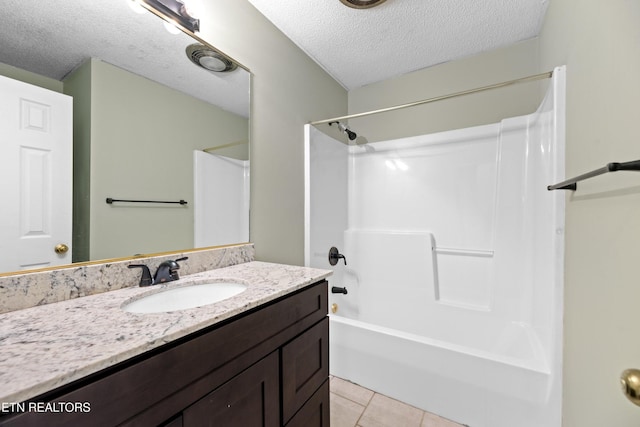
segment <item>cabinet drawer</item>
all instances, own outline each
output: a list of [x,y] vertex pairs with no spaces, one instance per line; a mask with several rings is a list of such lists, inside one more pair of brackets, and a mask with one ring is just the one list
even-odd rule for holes
[[302,335],[293,340],[282,348],[282,387],[283,409],[283,419],[285,423],[293,416],[327,379],[329,374],[328,357],[329,345],[328,341],[329,327],[329,320],[326,316],[322,321],[311,328]]
[[324,383],[291,419],[286,425],[286,427],[329,427],[330,423],[330,408],[329,385],[329,380],[327,379]]
[[275,427],[279,425],[279,387],[278,356],[276,351],[238,375],[184,411],[182,419],[184,427],[218,426]]

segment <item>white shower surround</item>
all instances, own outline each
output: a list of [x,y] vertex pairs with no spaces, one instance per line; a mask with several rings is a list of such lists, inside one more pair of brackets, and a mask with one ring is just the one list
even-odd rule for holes
[[194,149],[194,247],[203,247],[227,245],[236,242],[249,242],[249,235],[250,185],[249,176],[249,161],[235,159]]
[[307,130],[306,265],[326,269],[328,248],[337,245],[349,265],[337,264],[329,285],[347,287],[349,294],[332,294],[329,300],[340,308],[331,318],[330,373],[453,420],[475,427],[548,427],[561,425],[563,251],[564,247],[564,192],[547,190],[545,186],[564,179],[564,68],[557,68],[544,100],[536,113],[504,120],[496,124],[352,147],[348,147],[308,125]]

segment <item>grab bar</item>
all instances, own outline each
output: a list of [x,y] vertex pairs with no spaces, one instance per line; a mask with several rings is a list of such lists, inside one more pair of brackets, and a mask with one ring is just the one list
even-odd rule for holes
[[449,255],[461,255],[465,256],[486,257],[494,257],[494,251],[488,250],[463,249],[455,248],[435,247],[431,249],[438,254]]
[[175,204],[186,205],[188,202],[184,200],[176,201],[163,201],[141,200],[124,200],[120,199],[106,198],[106,203],[108,204],[112,204],[116,202],[138,203],[154,203],[171,204]]
[[568,180],[552,185],[546,186],[549,191],[558,189],[575,191],[577,188],[577,182],[609,172],[624,171],[640,171],[640,159],[635,161],[632,161],[620,163],[615,162],[609,163],[606,166],[578,176]]

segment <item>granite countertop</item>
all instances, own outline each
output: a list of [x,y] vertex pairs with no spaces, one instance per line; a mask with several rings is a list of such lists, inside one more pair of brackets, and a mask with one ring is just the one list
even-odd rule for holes
[[[245,263],[186,276],[177,281],[150,287],[132,287],[6,313],[0,315],[0,403],[15,403],[24,401],[150,350],[285,295],[329,276],[332,271],[252,261]],[[121,307],[133,299],[164,289],[182,286],[195,280],[239,282],[248,285],[247,290],[228,299],[206,306],[167,313],[137,314],[124,311]]]

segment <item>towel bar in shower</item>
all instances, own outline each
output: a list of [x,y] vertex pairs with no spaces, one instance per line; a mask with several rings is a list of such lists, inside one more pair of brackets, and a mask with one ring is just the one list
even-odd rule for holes
[[548,191],[559,189],[575,191],[577,188],[577,182],[609,172],[624,171],[640,171],[640,160],[639,160],[620,163],[615,162],[609,163],[603,167],[556,184],[547,186]]
[[142,200],[131,200],[115,199],[108,197],[110,198],[106,198],[106,203],[108,204],[112,204],[116,202],[139,203],[152,203],[171,204],[175,204],[186,205],[188,202],[184,200],[176,201],[164,201]]

